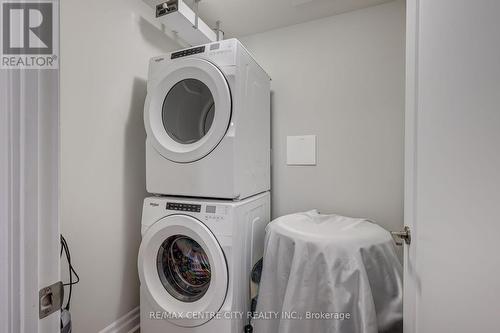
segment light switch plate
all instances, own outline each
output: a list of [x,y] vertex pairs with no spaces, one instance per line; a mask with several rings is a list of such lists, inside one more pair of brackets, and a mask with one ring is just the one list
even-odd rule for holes
[[301,136],[287,136],[287,165],[316,165],[316,135],[303,135]]

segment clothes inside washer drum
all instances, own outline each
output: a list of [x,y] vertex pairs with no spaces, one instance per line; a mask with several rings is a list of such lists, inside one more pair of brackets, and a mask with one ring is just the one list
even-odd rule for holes
[[256,315],[253,322],[256,333],[303,333],[307,332],[322,333],[357,333],[402,332],[402,266],[397,256],[394,243],[389,232],[372,222],[335,215],[323,215],[313,211],[280,217],[270,223],[267,228],[262,277],[260,284]]

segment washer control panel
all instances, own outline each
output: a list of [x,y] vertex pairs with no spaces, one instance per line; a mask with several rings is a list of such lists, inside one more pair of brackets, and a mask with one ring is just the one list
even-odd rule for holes
[[167,202],[166,207],[167,210],[183,211],[190,212],[195,212],[199,213],[201,210],[201,205],[197,204],[178,203],[174,202]]
[[226,219],[228,212],[228,207],[223,205],[210,204],[206,204],[202,209],[202,213],[204,213],[203,217],[204,221],[222,221]]

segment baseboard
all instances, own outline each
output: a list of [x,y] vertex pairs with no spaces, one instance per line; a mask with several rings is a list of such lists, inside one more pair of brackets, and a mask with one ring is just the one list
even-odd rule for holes
[[98,333],[135,333],[139,332],[140,324],[140,314],[139,307],[137,307],[132,310],[112,323],[108,326]]

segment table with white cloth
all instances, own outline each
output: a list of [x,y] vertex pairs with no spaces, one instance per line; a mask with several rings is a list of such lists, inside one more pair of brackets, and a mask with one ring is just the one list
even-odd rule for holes
[[352,218],[336,215],[326,215],[313,211],[283,216],[271,222],[267,227],[263,265],[256,312],[253,321],[254,333],[329,333],[333,332],[352,333],[402,332],[402,265],[396,253],[394,242],[389,232],[369,220]]

